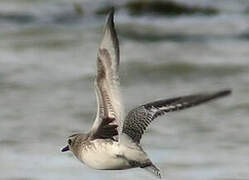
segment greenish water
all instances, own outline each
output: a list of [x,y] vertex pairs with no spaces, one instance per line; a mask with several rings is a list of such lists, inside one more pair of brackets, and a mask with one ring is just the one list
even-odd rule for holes
[[[220,13],[212,16],[205,16],[200,14],[175,16],[146,15],[142,16],[131,16],[124,10],[119,11],[115,18],[119,35],[121,52],[121,83],[126,112],[140,104],[159,99],[205,91],[217,90],[223,88],[233,88],[232,96],[195,108],[161,117],[154,121],[141,142],[151,158],[161,169],[165,179],[180,180],[249,179],[248,171],[249,167],[249,117],[249,38],[249,15],[244,12],[249,6],[248,1],[208,1],[182,0],[192,5],[217,7]],[[0,179],[64,180],[73,179],[150,179],[154,178],[142,170],[138,169],[123,171],[101,171],[90,169],[76,160],[70,153],[61,153],[59,149],[65,145],[67,136],[79,131],[86,131],[90,128],[95,116],[96,106],[95,95],[93,89],[93,81],[95,73],[96,53],[101,36],[104,17],[92,13],[101,6],[96,2],[88,0],[79,1],[84,10],[84,16],[76,14],[72,1],[16,0],[9,1],[1,0],[0,5],[0,129]]]

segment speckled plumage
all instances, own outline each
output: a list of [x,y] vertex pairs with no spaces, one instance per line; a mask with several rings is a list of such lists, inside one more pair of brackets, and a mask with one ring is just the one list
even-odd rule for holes
[[133,140],[135,142],[140,143],[140,140],[144,132],[149,124],[157,117],[161,115],[163,115],[169,112],[177,111],[181,110],[201,104],[214,99],[217,98],[230,94],[230,90],[226,90],[222,91],[219,91],[214,93],[200,94],[185,96],[169,99],[152,102],[144,105],[142,105],[130,111],[125,119],[123,129],[123,133],[125,133],[130,136]]
[[149,124],[157,117],[172,111],[180,110],[201,104],[214,99],[228,95],[231,91],[227,90],[204,94],[198,94],[186,96],[152,102],[135,108],[129,112],[125,119],[123,116],[123,106],[119,88],[119,77],[118,73],[119,69],[119,44],[113,21],[114,10],[111,10],[108,16],[104,30],[102,40],[98,51],[97,64],[97,75],[94,83],[98,106],[95,120],[91,129],[88,133],[84,134],[84,133],[75,134],[68,137],[68,145],[62,149],[62,152],[70,150],[82,162],[92,168],[106,170],[106,169],[119,170],[139,167],[147,170],[160,178],[161,178],[160,170],[155,166],[141,146],[140,141],[144,132]]

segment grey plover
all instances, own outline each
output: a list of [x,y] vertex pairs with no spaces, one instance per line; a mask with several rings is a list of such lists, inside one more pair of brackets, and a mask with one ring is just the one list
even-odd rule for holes
[[97,61],[97,73],[95,81],[95,88],[97,99],[97,111],[96,118],[91,129],[88,133],[80,133],[69,136],[67,142],[69,144],[60,151],[64,152],[70,150],[79,160],[92,168],[106,170],[120,170],[139,167],[140,168],[144,168],[158,177],[161,178],[160,170],[155,166],[141,146],[140,141],[143,134],[149,124],[157,117],[161,115],[198,105],[223,96],[229,95],[232,91],[228,90],[223,90],[210,93],[195,94],[152,102],[139,106],[130,111],[127,116],[123,118],[124,114],[122,104],[119,88],[119,77],[118,73],[119,69],[119,43],[116,32],[113,19],[114,11],[112,8],[107,18],[103,33],[103,36],[98,50]]

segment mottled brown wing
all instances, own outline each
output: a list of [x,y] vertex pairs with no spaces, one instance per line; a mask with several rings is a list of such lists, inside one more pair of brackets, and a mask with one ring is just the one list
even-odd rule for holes
[[97,75],[95,81],[95,90],[97,98],[97,102],[98,106],[97,115],[91,130],[91,134],[96,135],[101,138],[104,133],[106,138],[111,138],[121,132],[122,126],[122,104],[119,87],[119,77],[118,73],[119,69],[119,45],[118,40],[115,29],[113,18],[114,14],[114,10],[112,9],[107,18],[103,36],[98,52],[97,63]]
[[212,93],[202,94],[198,94],[186,96],[179,97],[163,100],[152,102],[138,107],[130,111],[124,121],[123,133],[127,134],[134,142],[139,143],[140,143],[141,138],[148,125],[158,116],[166,114],[166,113],[181,110],[201,104],[217,98],[223,97],[228,95],[232,92],[229,90],[222,90],[224,91],[220,91]]

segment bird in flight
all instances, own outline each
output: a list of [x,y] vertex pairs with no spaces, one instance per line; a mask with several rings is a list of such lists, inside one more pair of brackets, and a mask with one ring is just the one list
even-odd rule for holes
[[166,114],[170,112],[182,110],[191,107],[207,102],[211,100],[229,95],[232,91],[228,90],[223,90],[210,93],[202,93],[161,100],[141,105],[133,109],[124,117],[123,106],[119,88],[119,64],[120,60],[119,53],[119,43],[113,19],[114,17],[114,8],[109,13],[107,18],[97,56],[97,71],[96,78],[94,82],[97,99],[97,109],[96,118],[89,132],[87,133],[80,133],[74,134],[68,137],[66,146],[61,151],[63,152],[70,151],[83,163],[84,163],[90,167],[103,170],[120,170],[134,168],[142,168],[161,178],[160,170],[155,166],[141,146],[140,141],[144,132],[150,123],[159,116]]

